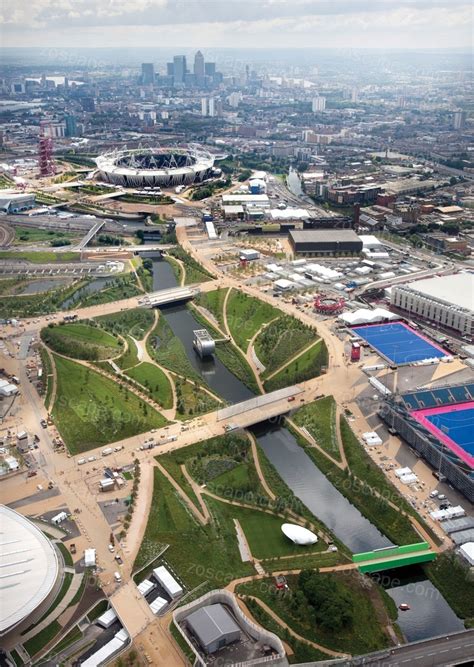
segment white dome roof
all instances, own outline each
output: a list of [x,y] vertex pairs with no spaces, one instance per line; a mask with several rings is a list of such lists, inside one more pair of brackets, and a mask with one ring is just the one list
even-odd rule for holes
[[314,533],[307,529],[301,526],[294,524],[286,524],[281,525],[281,529],[285,536],[298,545],[308,545],[315,544],[318,539]]

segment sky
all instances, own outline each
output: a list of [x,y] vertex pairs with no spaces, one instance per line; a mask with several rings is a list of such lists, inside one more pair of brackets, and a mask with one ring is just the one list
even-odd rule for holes
[[472,48],[472,4],[463,0],[0,0],[0,45],[6,47],[92,47],[186,47],[281,48],[310,47],[411,49],[424,48]]

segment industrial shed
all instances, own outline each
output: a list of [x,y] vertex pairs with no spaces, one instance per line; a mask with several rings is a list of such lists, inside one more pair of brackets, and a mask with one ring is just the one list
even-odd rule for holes
[[291,230],[289,233],[289,241],[294,253],[300,255],[312,257],[321,256],[346,256],[357,255],[361,253],[363,245],[361,240],[353,230],[343,229],[308,229],[306,230]]
[[221,604],[214,604],[202,607],[192,613],[185,619],[189,630],[199,643],[202,649],[207,653],[213,653],[231,643],[239,640],[241,631],[237,624],[225,607]]

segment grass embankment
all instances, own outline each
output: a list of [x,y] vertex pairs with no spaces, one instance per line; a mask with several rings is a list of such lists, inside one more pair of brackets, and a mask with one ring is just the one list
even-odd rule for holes
[[125,370],[130,369],[135,366],[139,363],[138,352],[137,346],[135,342],[130,336],[126,336],[127,348],[122,355],[118,358],[113,361],[120,369]]
[[73,560],[70,552],[66,546],[61,542],[57,542],[56,545],[61,552],[62,555],[66,566],[71,567],[75,566],[74,565]]
[[260,328],[266,323],[282,314],[279,310],[268,304],[254,297],[249,296],[233,289],[227,301],[227,320],[230,332],[234,341],[243,352],[246,352],[250,341]]
[[96,361],[107,359],[118,355],[122,346],[122,342],[110,334],[96,326],[92,326],[85,323],[50,325],[41,330],[41,338],[48,347],[59,354],[78,359]]
[[[151,398],[158,403],[165,409],[171,408],[173,404],[172,388],[168,379],[164,372],[156,366],[147,362],[143,362],[130,369],[125,373],[144,387]],[[133,340],[131,342],[135,347]]]
[[[355,654],[362,654],[382,649],[390,645],[390,641],[384,631],[371,598],[363,586],[360,576],[356,573],[336,572],[324,574],[313,571],[306,571],[300,575],[287,577],[289,591],[277,591],[271,578],[256,582],[249,582],[238,586],[237,591],[242,594],[252,595],[262,600],[291,628],[301,636],[333,650]],[[311,582],[303,583],[306,577]],[[380,598],[380,606],[384,603]]]
[[131,273],[122,276],[118,276],[106,281],[103,288],[96,292],[89,294],[82,294],[78,293],[77,299],[74,299],[70,306],[70,309],[80,307],[93,306],[129,298],[143,294],[143,292],[138,285],[135,275]]
[[31,657],[35,656],[38,653],[58,635],[62,628],[62,626],[57,621],[53,621],[32,638],[26,641],[23,645],[25,649]]
[[41,623],[54,611],[65,596],[69,589],[71,585],[73,578],[73,573],[65,572],[61,587],[57,595],[51,605],[43,615],[34,624],[30,625],[27,629],[22,632],[22,636],[26,634]]
[[177,374],[193,380],[200,384],[204,384],[200,376],[192,365],[187,356],[183,345],[177,336],[175,336],[171,328],[166,321],[164,317],[160,314],[159,320],[147,340],[147,346],[150,356],[161,365]]
[[154,469],[154,485],[152,502],[144,538],[135,562],[134,569],[142,567],[154,557],[163,545],[168,544],[166,559],[190,590],[201,583],[208,582],[202,591],[223,587],[231,578],[249,575],[255,571],[249,563],[241,563],[234,526],[223,520],[217,520],[205,526],[198,524],[184,506],[171,485],[158,469]]
[[424,570],[430,579],[440,591],[454,611],[460,618],[464,619],[466,627],[474,627],[474,581],[467,566],[462,564],[459,557],[453,551],[439,554],[436,560],[424,566]]
[[100,325],[103,328],[115,335],[128,335],[141,340],[154,323],[154,312],[148,309],[136,308],[111,314],[96,317],[95,319]]
[[224,318],[223,314],[224,306],[224,302],[229,288],[217,288],[219,289],[209,292],[202,292],[193,300],[196,304],[206,309],[214,316],[220,326],[224,331]]
[[7,260],[14,262],[21,260],[27,261],[36,264],[41,264],[73,262],[80,260],[80,253],[69,251],[58,253],[47,251],[18,252],[14,251],[0,251],[0,259]]
[[202,389],[200,384],[187,381],[177,377],[174,382],[176,393],[176,419],[186,419],[190,417],[194,417],[215,410],[223,405],[210,394]]
[[327,396],[323,398],[313,402],[298,409],[292,417],[293,422],[298,426],[302,428],[306,428],[310,435],[314,438],[318,445],[334,458],[340,461],[341,459],[336,432],[336,404],[333,396]]
[[[385,499],[403,504],[403,500],[394,486],[385,478],[375,466],[370,458],[365,452],[343,417],[341,417],[341,437],[348,462],[349,470],[341,470],[290,426],[288,427],[300,445],[335,487],[370,521],[395,544],[401,545],[419,542],[421,538],[412,526],[407,516],[393,508]],[[379,492],[384,497],[378,497],[373,490]]]
[[324,340],[320,340],[307,350],[297,359],[291,362],[284,368],[270,379],[264,382],[265,391],[270,392],[281,388],[299,383],[320,375],[324,367],[326,367],[328,362],[328,354],[326,345]]
[[186,272],[185,281],[186,285],[205,282],[213,279],[212,274],[199,264],[193,257],[180,247],[176,247],[168,251],[168,256],[173,257],[179,260],[183,263]]
[[129,437],[165,425],[165,418],[123,386],[75,362],[53,355],[57,373],[57,390],[52,412],[54,420],[70,452],[74,454]]
[[265,367],[265,371],[263,375],[264,380],[275,371],[287,363],[290,359],[301,351],[317,338],[315,331],[298,320],[290,316],[285,315],[270,323],[258,336],[255,341],[255,351],[258,358]]
[[206,328],[216,341],[216,345],[215,354],[228,370],[232,373],[252,391],[256,394],[261,393],[254,374],[244,355],[238,347],[229,340],[222,340],[222,336],[204,316],[204,315],[191,304],[187,306],[192,312],[194,317],[202,326]]
[[274,633],[289,645],[293,651],[293,655],[287,657],[290,664],[296,664],[314,662],[330,659],[330,655],[316,649],[310,645],[293,637],[289,631],[278,623],[254,600],[247,597],[244,601],[247,607],[254,618],[261,626],[270,632]]
[[58,230],[46,230],[29,227],[14,226],[15,236],[14,244],[50,242],[59,243],[63,242],[65,246],[72,240],[80,237],[80,233],[63,232]]
[[47,351],[42,344],[39,349],[41,361],[42,375],[42,379],[44,391],[43,393],[44,397],[44,403],[46,408],[49,409],[53,388],[53,370],[51,360],[49,355]]

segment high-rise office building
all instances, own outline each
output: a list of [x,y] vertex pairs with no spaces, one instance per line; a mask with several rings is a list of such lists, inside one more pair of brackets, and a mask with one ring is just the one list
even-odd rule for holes
[[214,76],[216,72],[216,66],[215,62],[205,62],[205,75],[208,76]]
[[65,133],[66,137],[76,137],[78,136],[76,119],[74,115],[69,114],[65,116]]
[[466,112],[462,110],[457,110],[454,112],[453,119],[453,128],[456,130],[460,130],[464,128],[465,124],[466,116]]
[[197,81],[202,80],[205,74],[205,66],[204,57],[201,51],[197,51],[195,55],[194,62],[194,66],[193,71]]
[[155,75],[154,67],[153,63],[142,63],[141,68],[141,83],[144,85],[149,85],[154,83]]
[[312,99],[312,113],[324,111],[326,107],[326,98],[321,96],[319,96]]
[[174,63],[172,62],[168,62],[167,65],[167,76],[173,76],[174,74]]
[[177,55],[179,56],[174,56],[173,63],[173,68],[174,84],[184,84],[185,80],[185,77],[187,69],[186,60],[186,56],[182,55]]
[[204,97],[202,98],[201,99],[201,115],[203,116],[207,116],[208,114],[208,99]]

